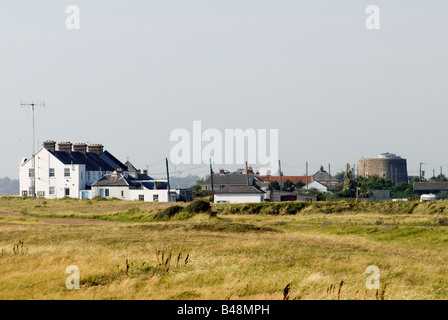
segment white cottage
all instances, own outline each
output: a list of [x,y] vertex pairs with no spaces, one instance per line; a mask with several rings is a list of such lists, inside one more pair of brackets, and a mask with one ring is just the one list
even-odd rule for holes
[[105,175],[104,177],[92,185],[92,197],[99,196],[107,198],[115,198],[129,200],[137,200],[149,202],[176,202],[176,192],[168,192],[168,184],[166,180],[136,179],[130,176],[125,177],[121,171],[117,170],[110,174]]
[[264,202],[266,193],[260,190],[253,186],[225,186],[220,189],[214,192],[214,203],[255,203]]

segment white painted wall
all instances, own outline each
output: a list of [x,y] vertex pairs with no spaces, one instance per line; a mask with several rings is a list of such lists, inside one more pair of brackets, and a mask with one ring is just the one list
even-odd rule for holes
[[[36,166],[35,170],[36,174],[36,194],[42,193],[44,198],[63,198],[65,195],[65,188],[69,189],[70,197],[78,198],[80,189],[85,189],[85,165],[65,165],[44,148],[41,148],[36,154]],[[32,177],[29,177],[29,169],[33,168],[33,160],[31,157],[19,167],[19,175],[20,195],[22,195],[22,191],[27,191],[29,196],[33,196],[29,193],[32,186]],[[65,177],[65,168],[69,169],[70,175],[69,177]],[[54,177],[50,177],[50,168],[54,169]],[[54,194],[50,194],[50,187],[54,187]]]
[[230,203],[256,203],[263,202],[265,198],[265,194],[215,194],[214,197],[214,202],[216,203],[219,201],[226,201]]
[[[139,196],[142,195],[144,196],[144,202],[154,202],[154,195],[158,195],[158,202],[168,202],[168,194],[167,190],[158,190],[156,189],[152,190],[144,188],[145,189],[130,189],[127,187],[92,187],[91,195],[92,197],[99,196],[102,194],[107,198],[116,198],[126,200],[139,200]],[[171,196],[171,201],[174,202],[176,201],[176,196],[175,194]],[[106,192],[105,191],[107,188],[109,191],[109,196],[107,197],[105,196]],[[103,190],[103,193],[100,191]]]

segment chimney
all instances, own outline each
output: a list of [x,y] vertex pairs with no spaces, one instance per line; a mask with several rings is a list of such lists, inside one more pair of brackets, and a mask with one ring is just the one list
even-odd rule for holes
[[61,142],[59,143],[58,144],[58,151],[63,152],[70,154],[71,154],[72,148],[72,143],[68,142]]
[[146,175],[147,175],[148,171],[147,170],[143,170],[143,174]]
[[224,169],[220,169],[220,172],[219,173],[223,175],[224,173],[225,175],[225,170]]
[[141,173],[141,170],[137,170],[137,172],[140,176]]
[[103,152],[103,145],[99,144],[91,144],[89,145],[88,146],[88,152],[94,153],[98,155],[101,155]]
[[77,152],[81,153],[85,155],[86,153],[87,145],[84,143],[75,143],[73,146],[73,152]]
[[249,165],[247,172],[249,174],[253,174],[254,172],[253,173],[253,168],[250,166]]
[[118,174],[122,174],[123,172],[124,171],[120,168],[117,168],[116,171]]
[[49,151],[53,153],[55,152],[55,145],[56,145],[55,141],[51,140],[47,140],[43,143],[43,147]]

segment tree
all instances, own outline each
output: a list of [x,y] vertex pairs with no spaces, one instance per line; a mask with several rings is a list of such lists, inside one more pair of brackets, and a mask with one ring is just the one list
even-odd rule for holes
[[438,176],[430,178],[429,180],[432,181],[439,182],[448,181],[445,175],[443,174],[439,174]]
[[334,176],[335,179],[339,182],[343,181],[344,177],[345,171],[341,171],[341,172],[336,173]]
[[193,197],[196,198],[200,198],[212,195],[210,190],[202,190],[202,180],[195,181],[197,182],[189,187],[193,189]]
[[283,183],[283,190],[288,191],[292,191],[294,190],[294,186],[292,182],[288,179]]
[[339,194],[339,196],[346,197],[354,197],[356,194],[356,186],[352,172],[350,165],[351,164],[347,164],[347,166],[346,170],[344,174],[344,178],[342,190]]
[[269,190],[273,191],[274,190],[280,190],[280,184],[276,181],[272,181],[274,182],[270,182],[269,185]]

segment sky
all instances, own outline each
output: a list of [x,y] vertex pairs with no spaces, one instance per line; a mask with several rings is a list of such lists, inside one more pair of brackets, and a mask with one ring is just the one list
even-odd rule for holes
[[[125,163],[128,158],[137,168],[146,169],[156,178],[163,175],[166,158],[175,143],[170,140],[170,133],[179,127],[192,131],[193,121],[201,121],[203,129],[279,129],[279,154],[284,175],[303,175],[308,161],[310,174],[331,163],[332,172],[344,170],[346,163],[356,164],[360,158],[374,157],[383,152],[393,152],[407,159],[409,175],[418,175],[420,162],[426,172],[448,170],[448,154],[444,129],[447,121],[448,45],[448,2],[444,0],[368,0],[307,0],[143,0],[117,1],[55,0],[35,1],[0,0],[0,177],[18,178],[18,159],[31,156],[32,150],[31,110],[19,106],[21,101],[45,101],[46,107],[35,110],[36,144],[46,140],[99,143]],[[365,25],[367,6],[374,4],[380,8],[380,30],[368,30]],[[66,9],[71,4],[80,8],[80,30],[68,30],[65,23],[68,16]],[[207,164],[170,166],[170,170],[182,171],[181,175],[207,173]],[[243,166],[214,165],[231,170]]]

